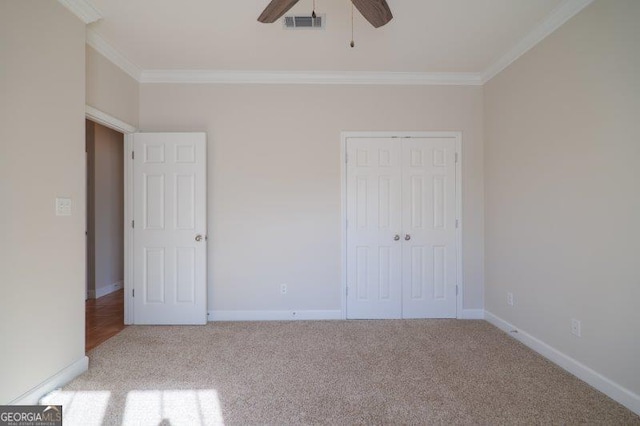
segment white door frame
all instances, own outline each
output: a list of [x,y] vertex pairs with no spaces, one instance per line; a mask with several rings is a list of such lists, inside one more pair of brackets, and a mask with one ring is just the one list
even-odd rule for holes
[[132,134],[138,130],[135,127],[110,115],[88,105],[85,105],[85,115],[87,119],[100,124],[124,134],[124,247],[124,282],[123,286],[124,290],[124,324],[132,324],[134,317],[134,306],[132,298],[133,280],[133,231],[131,225],[133,218],[133,162],[131,157],[133,138]]
[[341,132],[340,162],[341,166],[341,285],[341,319],[347,319],[347,300],[346,296],[347,286],[347,231],[346,227],[347,217],[347,194],[346,143],[348,138],[415,138],[442,137],[455,139],[456,143],[456,220],[457,226],[456,230],[457,272],[456,318],[463,319],[463,298],[464,290],[462,268],[463,263],[462,254],[462,132],[444,131],[439,132],[431,131],[410,132],[402,131],[390,132]]

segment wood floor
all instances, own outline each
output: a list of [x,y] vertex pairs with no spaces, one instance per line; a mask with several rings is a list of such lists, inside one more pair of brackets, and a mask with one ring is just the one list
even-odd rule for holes
[[86,302],[86,338],[85,351],[89,351],[120,332],[125,328],[124,321],[124,290],[122,289],[97,299],[88,299]]

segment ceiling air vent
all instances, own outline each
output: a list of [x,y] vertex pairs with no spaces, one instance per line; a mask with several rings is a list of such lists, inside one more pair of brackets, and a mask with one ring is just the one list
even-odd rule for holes
[[311,16],[292,16],[294,15],[284,17],[284,29],[324,29],[325,25],[325,14],[321,15],[317,15],[315,19]]

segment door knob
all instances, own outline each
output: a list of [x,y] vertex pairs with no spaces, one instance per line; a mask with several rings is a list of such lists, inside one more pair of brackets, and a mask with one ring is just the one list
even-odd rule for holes
[[411,237],[410,234],[406,234],[405,236],[405,240],[408,241],[412,238]]
[[196,235],[195,240],[195,241],[199,242],[202,241],[203,237],[202,235]]
[[393,239],[395,240],[393,241],[397,241],[400,240],[400,235],[396,234]]

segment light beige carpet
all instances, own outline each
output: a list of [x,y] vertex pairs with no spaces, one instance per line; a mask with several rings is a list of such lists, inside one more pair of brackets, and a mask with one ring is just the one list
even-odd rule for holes
[[324,424],[640,424],[639,417],[484,321],[432,320],[406,320],[402,321],[360,321],[213,323],[202,327],[132,326],[90,352],[90,371],[49,397],[48,402],[64,402],[65,424],[164,424],[266,424],[279,425]]

